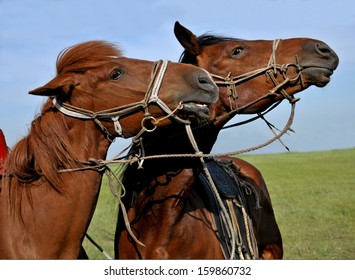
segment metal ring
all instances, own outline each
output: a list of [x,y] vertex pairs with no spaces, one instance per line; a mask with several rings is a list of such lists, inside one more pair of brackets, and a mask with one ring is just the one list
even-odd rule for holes
[[[141,122],[141,124],[142,128],[146,130],[147,132],[151,132],[155,130],[158,127],[152,123],[154,123],[158,122],[157,121],[156,118],[152,117],[154,116],[148,116],[144,118],[143,118]],[[153,125],[153,128],[150,129],[145,126],[146,125],[146,121],[150,121],[150,125]]]

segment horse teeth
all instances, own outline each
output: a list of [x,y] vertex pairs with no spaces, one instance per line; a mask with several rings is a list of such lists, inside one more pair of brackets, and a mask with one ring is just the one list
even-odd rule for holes
[[187,102],[189,103],[184,103],[185,106],[191,106],[203,108],[207,108],[209,106],[206,104],[204,104],[192,102]]

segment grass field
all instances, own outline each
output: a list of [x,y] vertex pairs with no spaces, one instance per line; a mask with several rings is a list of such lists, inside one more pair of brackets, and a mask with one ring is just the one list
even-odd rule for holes
[[[255,165],[262,173],[267,184],[272,200],[275,213],[284,240],[284,259],[355,259],[355,149],[305,153],[292,153],[261,155],[243,155],[242,158]],[[104,181],[95,215],[89,230],[90,235],[113,256],[113,238],[117,209],[117,204]],[[96,259],[105,258],[92,245],[85,241],[84,245],[90,257]]]

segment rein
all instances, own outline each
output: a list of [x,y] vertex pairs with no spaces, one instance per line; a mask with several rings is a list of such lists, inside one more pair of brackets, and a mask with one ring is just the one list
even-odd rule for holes
[[136,155],[131,158],[126,160],[122,160],[114,159],[106,163],[120,162],[121,163],[131,163],[138,162],[142,163],[144,160],[164,158],[176,158],[187,157],[194,158],[221,157],[234,156],[240,154],[251,152],[266,146],[281,138],[285,134],[289,131],[293,131],[291,127],[294,118],[295,108],[295,102],[291,106],[291,110],[290,115],[287,122],[282,130],[278,134],[274,133],[275,135],[274,137],[259,145],[250,148],[224,153],[212,153],[206,154],[202,153],[188,154],[170,154],[156,155],[144,156]]
[[160,60],[154,63],[151,76],[151,80],[143,100],[142,101],[129,104],[97,112],[95,112],[74,106],[70,104],[59,101],[56,97],[52,98],[52,101],[56,108],[62,113],[67,116],[85,120],[93,120],[109,138],[113,142],[114,137],[102,123],[101,121],[111,120],[114,124],[115,131],[120,137],[124,137],[122,127],[119,121],[120,118],[138,111],[144,108],[144,117],[142,121],[142,127],[146,132],[145,123],[149,121],[151,124],[156,125],[159,121],[154,118],[150,113],[148,107],[152,103],[157,104],[160,108],[160,109],[179,122],[185,124],[191,123],[188,121],[182,119],[175,114],[176,110],[181,108],[181,104],[173,111],[160,99],[158,95],[169,61],[165,60]]
[[250,118],[244,121],[241,121],[230,125],[226,125],[221,128],[221,130],[230,128],[235,127],[246,124],[253,121],[263,117],[265,115],[271,111],[279,105],[282,101],[283,100],[280,100],[271,107],[266,111],[262,113],[257,113],[257,116],[253,117]]
[[[234,156],[240,154],[251,152],[264,147],[272,143],[277,140],[279,140],[282,136],[290,131],[293,132],[291,127],[293,122],[295,111],[296,103],[291,104],[291,109],[289,117],[287,122],[282,130],[279,130],[278,134],[273,131],[274,137],[270,139],[259,145],[253,147],[240,150],[233,151],[225,153],[213,153],[205,154],[201,152],[192,154],[191,153],[181,154],[172,154],[150,155],[145,155],[143,148],[142,150],[141,154],[136,154],[127,159],[126,157],[120,158],[118,157],[132,146],[133,142],[125,148],[118,155],[113,158],[109,160],[103,160],[89,159],[89,161],[84,161],[80,163],[87,166],[83,167],[69,169],[65,169],[59,170],[60,173],[65,172],[73,172],[90,170],[94,170],[101,171],[106,169],[107,165],[120,163],[121,164],[129,164],[138,163],[139,167],[143,169],[143,164],[145,160],[165,158],[181,158],[185,157],[190,158],[198,158],[219,157],[223,157]],[[141,141],[140,144],[143,147],[143,143]]]

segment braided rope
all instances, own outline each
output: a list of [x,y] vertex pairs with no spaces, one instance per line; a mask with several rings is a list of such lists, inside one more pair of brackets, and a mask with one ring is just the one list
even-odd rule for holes
[[82,161],[81,163],[86,166],[82,167],[67,169],[62,169],[58,172],[71,172],[98,169],[104,165],[115,164],[119,163],[124,164],[132,164],[138,162],[141,166],[144,160],[156,159],[165,158],[181,158],[185,157],[190,158],[196,158],[219,157],[223,157],[234,156],[240,154],[247,153],[264,147],[268,145],[281,138],[285,134],[289,131],[292,131],[291,127],[293,122],[296,102],[291,105],[291,112],[288,120],[283,129],[277,134],[272,138],[268,140],[262,144],[249,148],[225,153],[212,153],[206,154],[201,152],[193,154],[171,154],[153,155],[147,156],[135,155],[129,158],[125,159],[120,159],[118,158],[134,144],[132,143],[127,147],[123,149],[120,153],[113,158],[109,160],[100,160],[100,165],[93,164],[93,161],[90,160],[86,162]]
[[[111,192],[117,200],[118,200],[120,209],[121,209],[124,220],[125,225],[128,233],[136,243],[144,247],[146,246],[141,242],[138,239],[134,234],[131,229],[130,224],[125,206],[121,199],[125,194],[126,192],[125,188],[121,180],[119,180],[113,171],[107,166],[106,165],[105,172],[105,173],[108,178]],[[119,186],[119,190],[117,190],[115,186],[114,181],[116,181],[117,182]]]
[[[248,214],[243,204],[241,208],[242,211],[244,223],[244,225],[246,229],[246,235],[248,246],[253,258],[255,258],[257,250],[257,247],[254,247],[254,244],[258,243],[256,242],[254,232],[250,223],[250,219]],[[253,240],[252,242],[252,238],[253,236]]]

